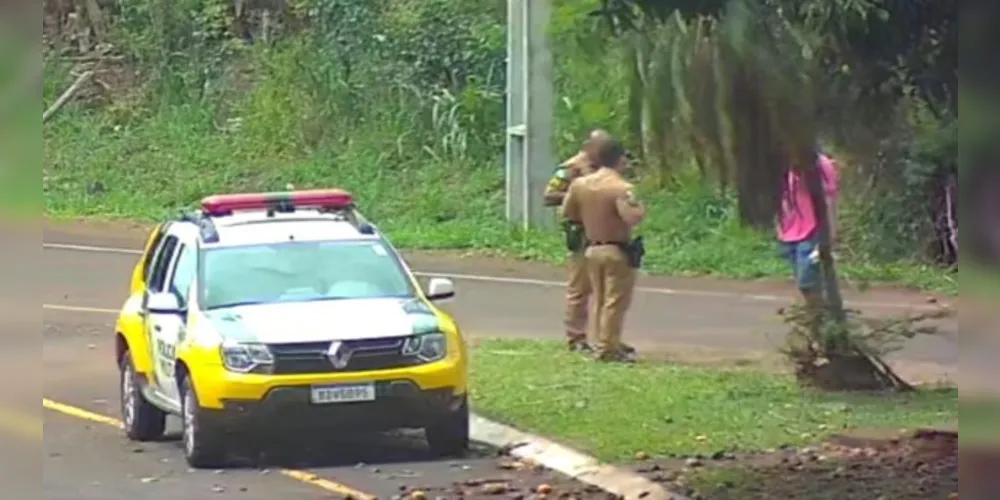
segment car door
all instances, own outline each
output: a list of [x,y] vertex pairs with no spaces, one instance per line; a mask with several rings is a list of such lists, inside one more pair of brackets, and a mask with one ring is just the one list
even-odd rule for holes
[[154,378],[152,382],[159,393],[176,402],[178,390],[174,381],[175,340],[185,319],[180,314],[151,312],[144,301],[150,294],[170,292],[170,274],[176,260],[179,241],[175,235],[166,235],[163,241],[162,246],[153,260],[149,278],[143,297],[144,332],[149,342],[154,370]]
[[197,248],[193,245],[181,243],[177,247],[163,290],[177,297],[179,306],[179,314],[165,314],[153,313],[149,315],[152,326],[151,333],[160,373],[158,377],[162,393],[173,401],[180,403],[180,396],[174,368],[177,358],[177,350],[186,337],[188,304],[197,268]]
[[152,230],[147,240],[141,257],[134,267],[130,281],[130,295],[133,295],[144,292],[149,281],[154,259],[161,248],[164,236],[169,228],[170,223],[166,222],[158,225]]

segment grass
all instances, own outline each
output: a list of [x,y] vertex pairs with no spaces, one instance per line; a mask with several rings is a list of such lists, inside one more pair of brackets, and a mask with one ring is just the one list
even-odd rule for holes
[[[112,101],[88,107],[72,103],[42,129],[42,150],[42,209],[48,217],[158,220],[210,193],[284,189],[289,182],[299,188],[340,186],[355,192],[364,211],[403,249],[464,249],[553,262],[565,257],[560,236],[554,231],[517,231],[504,221],[503,94],[495,79],[478,76],[458,95],[428,97],[428,89],[381,81],[382,61],[357,70],[353,89],[338,80],[337,58],[295,36],[275,46],[243,50],[227,58],[213,81],[199,84],[206,71],[202,60],[176,61],[169,83],[142,80],[152,68],[113,67],[112,76],[135,70],[136,82],[111,89]],[[705,186],[694,169],[678,165],[679,180],[664,190],[644,185],[642,196],[651,209],[642,230],[648,244],[646,269],[656,274],[742,278],[788,278],[790,269],[778,256],[771,235],[747,230],[736,221],[734,201]],[[599,4],[592,2],[560,2],[556,7],[554,40],[568,56],[556,60],[556,142],[562,156],[574,153],[583,130],[598,124],[622,134],[627,128],[627,92],[623,91],[628,72],[617,51],[579,39],[587,13]],[[840,275],[857,285],[880,282],[955,294],[958,282],[942,270],[912,262],[876,260],[846,252]],[[73,79],[68,63],[46,56],[43,102],[50,104]],[[441,2],[481,21],[494,14],[473,10],[475,2]],[[481,27],[497,36],[476,43],[503,43],[492,21]]]
[[[173,106],[122,128],[109,116],[68,110],[44,129],[43,193],[45,214],[51,217],[92,217],[108,219],[158,219],[215,192],[280,190],[290,183],[299,188],[339,185],[356,193],[364,209],[403,249],[464,249],[495,253],[517,258],[559,262],[563,257],[561,239],[555,232],[538,231],[522,232],[511,228],[503,218],[503,176],[498,152],[493,164],[443,159],[427,153],[396,151],[395,136],[361,132],[345,145],[306,151],[272,146],[273,141],[218,132],[210,115],[197,107]],[[707,275],[746,279],[788,276],[787,264],[779,258],[770,236],[745,229],[736,222],[733,201],[719,196],[692,178],[667,191],[646,191],[645,196],[651,213],[643,228],[648,244],[646,269],[657,274],[692,276]],[[855,258],[841,267],[843,279],[856,283],[883,282],[952,294],[957,292],[957,282],[941,270],[908,263],[871,263]]]
[[959,279],[963,284],[963,289],[968,293],[985,298],[992,297],[1000,297],[1000,271],[970,262],[963,266],[959,272]]
[[1000,420],[1000,401],[962,401],[960,405],[961,409],[966,415],[965,425],[966,433],[960,437],[960,443],[975,445],[986,444],[994,446],[1000,445],[1000,431],[995,424]]
[[0,125],[0,146],[7,154],[0,161],[0,216],[7,218],[28,219],[36,217],[42,209],[42,198],[37,190],[40,173],[32,167],[40,164],[41,147],[36,129],[32,130],[28,116],[29,111],[37,119],[36,110],[16,109],[13,114],[14,119]]
[[958,412],[957,389],[924,390],[910,395],[822,395],[799,388],[791,377],[745,369],[720,370],[715,368],[647,363],[632,366],[600,365],[566,351],[559,342],[496,340],[479,344],[473,352],[472,382],[475,410],[485,415],[562,441],[612,461],[628,461],[639,451],[655,456],[733,451],[759,451],[783,446],[818,442],[830,434],[850,429],[900,429],[956,421]]
[[39,173],[35,168],[41,163],[42,144],[36,127],[39,122],[37,103],[25,98],[20,70],[24,67],[24,41],[9,33],[2,33],[0,37],[0,116],[4,117],[0,123],[0,149],[5,153],[0,160],[0,218],[25,218],[36,217],[42,206],[40,193],[34,190],[38,187]]

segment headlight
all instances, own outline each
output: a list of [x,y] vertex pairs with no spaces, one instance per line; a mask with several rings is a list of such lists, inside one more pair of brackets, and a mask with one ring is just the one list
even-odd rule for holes
[[263,344],[251,343],[225,343],[221,348],[221,355],[224,365],[228,370],[241,373],[268,373],[273,369],[274,361],[273,356],[267,346]]
[[442,333],[430,333],[428,334],[418,335],[409,337],[404,344],[402,352],[403,356],[413,356],[424,362],[433,362],[443,359],[447,353],[447,337]]

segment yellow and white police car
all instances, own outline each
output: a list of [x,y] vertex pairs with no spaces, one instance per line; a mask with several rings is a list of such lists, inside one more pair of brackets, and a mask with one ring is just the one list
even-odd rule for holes
[[465,343],[453,319],[433,304],[454,297],[453,283],[445,278],[431,278],[425,292],[391,243],[359,213],[349,192],[332,189],[283,193],[216,195],[204,199],[198,212],[163,223],[153,230],[132,276],[130,293],[116,322],[116,362],[120,369],[121,409],[126,436],[139,442],[161,438],[167,414],[181,416],[185,457],[192,467],[216,467],[224,461],[234,436],[244,432],[313,429],[384,430],[404,428],[424,429],[430,450],[441,455],[459,455],[468,447],[467,354]]

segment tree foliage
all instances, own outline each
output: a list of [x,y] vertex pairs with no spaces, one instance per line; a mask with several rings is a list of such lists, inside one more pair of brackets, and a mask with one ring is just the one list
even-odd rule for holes
[[[773,191],[765,186],[776,173],[764,164],[780,145],[760,143],[759,137],[798,143],[789,137],[807,129],[857,165],[856,190],[867,191],[868,206],[856,209],[852,226],[861,229],[855,249],[897,256],[923,252],[935,238],[935,221],[943,217],[926,200],[938,198],[948,176],[956,171],[958,93],[956,1],[948,0],[910,2],[901,0],[755,0],[751,1],[603,0],[600,9],[592,12],[623,37],[641,40],[640,47],[654,46],[646,58],[654,69],[643,76],[647,94],[644,115],[659,115],[648,141],[667,143],[668,147],[642,146],[641,151],[682,150],[697,158],[699,166],[726,187],[734,184],[741,193],[741,212],[745,221],[766,227],[775,207]],[[756,86],[791,89],[770,96],[758,93],[755,102],[746,101]],[[893,236],[874,242],[864,234],[892,232]],[[811,117],[794,127],[794,114]],[[647,162],[656,166],[672,163],[661,160]],[[774,112],[788,120],[773,120]],[[756,152],[748,157],[747,144]]]
[[[812,308],[799,325],[822,356],[822,362],[868,377],[875,385],[903,387],[880,358],[855,337],[842,334],[851,328],[842,302],[826,216],[828,209],[816,162],[821,137],[856,146],[860,136],[848,133],[863,119],[865,134],[877,131],[883,139],[897,140],[900,103],[918,101],[937,122],[922,139],[935,145],[920,144],[909,150],[938,155],[930,172],[919,171],[929,163],[915,162],[902,175],[934,176],[941,170],[955,169],[947,131],[957,120],[957,28],[952,1],[905,2],[901,0],[742,0],[697,2],[680,0],[605,0],[599,12],[617,33],[638,32],[642,43],[654,38],[665,41],[653,91],[673,135],[683,135],[724,183],[731,179],[737,189],[740,216],[749,225],[770,229],[782,208],[790,169],[802,173],[819,221],[819,257],[822,269],[825,303],[819,310]],[[816,377],[817,355],[796,359],[800,373]]]
[[[390,164],[399,169],[418,168],[427,161],[456,164],[454,175],[499,175],[503,138],[506,0],[134,0],[44,0],[45,34],[52,50],[46,53],[46,99],[51,100],[73,70],[98,69],[92,85],[69,109],[86,106],[111,128],[127,130],[153,117],[192,107],[202,112],[197,124],[239,143],[238,151],[280,164],[303,157],[358,155],[357,163]],[[744,188],[752,182],[770,185],[759,173],[738,169],[738,154],[767,164],[780,150],[751,150],[754,138],[733,137],[735,106],[765,108],[731,98],[736,89],[752,95],[750,76],[731,81],[725,74],[741,48],[722,36],[734,31],[724,20],[724,1],[671,2],[656,16],[644,14],[638,0],[554,0],[550,36],[555,64],[557,147],[561,155],[575,150],[585,129],[600,125],[621,134],[645,158],[643,176],[651,189],[662,188],[690,224],[663,223],[684,235],[662,230],[664,241],[740,237],[762,249],[767,242],[729,222],[741,197],[745,213],[773,210],[775,193]],[[836,140],[837,144],[879,143],[887,134],[869,132],[877,121],[895,121],[901,113],[868,111],[873,118],[858,117],[860,105],[840,105],[852,94],[878,86],[868,83],[865,62],[844,49],[845,30],[812,29],[824,23],[858,27],[875,18],[862,16],[865,1],[795,2],[784,0],[748,4],[789,21],[775,36],[787,47],[805,46],[811,49],[816,113],[832,115],[815,122],[824,137],[834,132],[853,135],[858,141]],[[915,257],[926,228],[922,205],[929,196],[923,181],[935,163],[909,143],[927,143],[922,133],[896,134],[885,160],[845,158],[845,164],[868,168],[879,193],[852,190],[844,211],[856,232],[843,234],[853,261],[897,262]],[[792,119],[770,112],[744,124],[773,120],[765,127],[787,127]],[[742,197],[716,192],[707,180],[717,180],[727,189],[744,186]],[[603,5],[610,11],[630,7],[636,15],[586,15]],[[778,55],[750,54],[791,66],[803,56],[795,51],[793,60]],[[608,19],[617,19],[618,38],[598,27]],[[705,256],[701,270],[717,270],[721,266]],[[103,8],[92,24],[88,8],[92,4]],[[499,184],[482,196],[500,197]],[[745,36],[772,36],[757,28]],[[764,128],[740,126],[764,137]],[[892,108],[892,99],[886,98],[879,109]],[[53,25],[70,27],[60,35]],[[727,244],[725,252],[744,253]],[[764,216],[752,220],[769,227]],[[781,78],[777,71],[759,77]]]
[[[817,35],[816,45],[829,77],[850,77],[858,92],[857,98],[880,101],[886,97],[898,97],[913,91],[942,113],[956,110],[958,91],[958,2],[953,0],[756,0],[748,3],[761,11],[777,12],[785,19]],[[678,14],[687,20],[705,17],[720,18],[729,6],[728,0],[603,0],[601,9],[593,14],[602,16],[619,30],[634,29],[645,16],[663,22]]]

